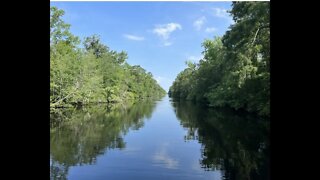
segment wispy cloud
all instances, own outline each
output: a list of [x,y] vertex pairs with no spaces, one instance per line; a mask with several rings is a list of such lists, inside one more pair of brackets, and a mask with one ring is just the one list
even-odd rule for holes
[[217,17],[225,18],[229,18],[230,16],[226,9],[220,8],[212,8],[214,11],[214,15]]
[[156,25],[152,32],[158,36],[162,39],[164,47],[165,46],[169,46],[173,43],[169,41],[170,39],[170,34],[175,31],[177,30],[181,30],[182,28],[182,26],[180,24],[176,23],[167,23],[169,24]]
[[210,33],[217,31],[217,29],[213,27],[207,27],[205,30],[205,32]]
[[139,41],[143,41],[145,38],[144,37],[127,34],[124,34],[123,36],[128,39],[130,40]]
[[229,14],[226,9],[220,8],[212,8],[213,12],[213,15],[220,18],[224,18],[228,20],[230,20],[228,21],[232,24],[234,24],[234,22],[231,15],[230,16],[230,12]]
[[195,29],[199,31],[199,29],[200,31],[203,25],[206,21],[206,17],[204,16],[203,16],[199,18],[195,21],[194,21],[193,25],[195,28]]

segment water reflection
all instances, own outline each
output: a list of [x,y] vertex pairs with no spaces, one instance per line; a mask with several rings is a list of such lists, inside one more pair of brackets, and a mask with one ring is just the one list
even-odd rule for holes
[[68,171],[71,166],[79,166],[87,164],[95,164],[97,156],[106,153],[107,150],[116,148],[121,149],[125,148],[126,144],[123,139],[124,135],[130,130],[137,130],[144,126],[144,120],[150,118],[156,105],[155,101],[145,101],[126,107],[118,107],[111,109],[104,106],[88,106],[78,109],[57,110],[50,114],[51,127],[50,130],[50,179],[67,179]]
[[[127,107],[119,107],[91,106],[87,106],[80,109],[74,109],[52,112],[51,119],[50,143],[51,147],[50,160],[50,179],[160,179],[183,179],[198,180],[211,179],[269,179],[269,121],[246,113],[235,112],[229,109],[208,109],[202,106],[188,102],[175,102],[165,98],[159,103],[152,101],[141,102]],[[117,149],[112,151],[109,149]]]
[[177,168],[179,164],[178,160],[177,160],[173,157],[171,157],[168,153],[168,148],[169,144],[167,143],[163,143],[154,155],[153,158],[154,164],[155,164],[159,165],[168,169],[177,169]]
[[202,145],[202,156],[200,162],[201,166],[206,170],[221,170],[225,180],[238,179],[269,179],[269,123],[268,119],[260,118],[256,116],[242,112],[235,112],[229,109],[208,109],[200,105],[194,104],[190,102],[174,102],[173,100],[172,105],[177,117],[180,121],[182,126],[187,129],[187,135],[185,136],[185,140],[198,140]]

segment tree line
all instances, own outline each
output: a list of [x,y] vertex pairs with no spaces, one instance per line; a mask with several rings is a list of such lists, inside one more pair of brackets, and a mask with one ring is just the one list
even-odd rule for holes
[[217,107],[223,107],[227,106],[236,109],[244,109],[250,112],[256,112],[261,115],[265,115],[269,116],[270,108],[270,30],[270,2],[233,2],[232,7],[231,14],[235,23],[229,27],[229,30],[221,37],[215,37],[213,40],[207,39],[202,43],[204,50],[202,53],[203,57],[198,63],[186,62],[187,68],[180,72],[173,83],[168,92],[170,96],[176,99],[189,100],[206,103],[210,106]]
[[50,7],[50,108],[59,107],[70,106],[74,104],[84,104],[100,102],[107,103],[122,103],[139,99],[162,97],[166,92],[157,82],[153,77],[153,75],[138,65],[129,65],[126,61],[128,54],[124,51],[119,52],[112,50],[106,45],[101,42],[99,35],[94,35],[85,38],[82,43],[84,47],[80,48],[79,46],[81,42],[77,36],[73,35],[70,31],[70,24],[65,23],[62,18],[65,12],[57,7]]

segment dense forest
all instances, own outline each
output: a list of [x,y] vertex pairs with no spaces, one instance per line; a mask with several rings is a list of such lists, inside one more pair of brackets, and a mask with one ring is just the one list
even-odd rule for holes
[[158,85],[152,74],[138,65],[129,65],[126,61],[128,54],[124,51],[119,52],[109,49],[109,47],[101,43],[99,35],[93,35],[84,39],[82,43],[84,48],[80,48],[81,40],[70,32],[70,24],[65,23],[62,19],[64,11],[52,6],[50,9],[50,108],[63,107],[75,104],[84,104],[101,102],[106,103],[122,103],[133,100],[160,97],[165,95],[165,90]]
[[232,7],[231,14],[235,23],[231,25],[223,37],[216,37],[212,40],[205,40],[202,45],[204,49],[203,53],[203,57],[198,63],[186,62],[187,68],[179,73],[169,90],[169,95],[175,99],[188,100],[199,102],[206,102],[209,106],[220,107],[228,106],[237,109],[244,109],[250,112],[255,112],[261,115],[269,116],[270,108],[270,30],[269,20],[270,21],[270,2],[233,2]]

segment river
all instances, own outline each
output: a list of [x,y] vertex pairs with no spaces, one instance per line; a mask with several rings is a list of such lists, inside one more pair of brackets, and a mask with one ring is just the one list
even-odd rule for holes
[[85,107],[80,109],[65,110],[51,115],[50,142],[50,179],[85,180],[158,180],[189,180],[252,179],[269,179],[269,120],[243,112],[238,112],[228,109],[211,109],[189,102],[175,102],[167,96],[157,101],[143,101],[128,107],[109,109],[102,105]]

